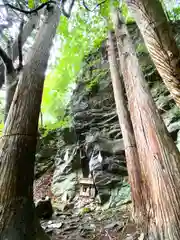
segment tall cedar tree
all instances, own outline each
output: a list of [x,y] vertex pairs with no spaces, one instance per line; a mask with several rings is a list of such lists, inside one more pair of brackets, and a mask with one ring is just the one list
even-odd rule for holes
[[152,59],[161,77],[171,94],[178,106],[180,107],[180,52],[173,36],[172,30],[168,22],[162,6],[159,0],[126,0],[133,17],[134,17],[141,32]]
[[129,178],[129,180],[131,187],[131,192],[134,208],[134,217],[140,217],[138,213],[143,212],[143,208],[142,204],[143,202],[141,192],[143,191],[142,187],[142,183],[140,166],[135,139],[129,112],[128,110],[126,98],[124,90],[123,81],[122,76],[120,76],[118,62],[116,58],[116,53],[114,44],[114,40],[116,44],[116,39],[113,39],[113,35],[111,31],[109,31],[108,36],[108,57],[110,68],[113,90],[116,106],[119,122],[123,138],[125,150],[126,159]]
[[55,6],[48,11],[46,18],[39,30],[22,72],[21,72],[15,94],[9,111],[0,145],[0,157],[1,161],[0,170],[0,208],[1,212],[0,217],[0,236],[2,240],[8,239],[9,240],[32,240],[47,239],[39,225],[36,217],[34,204],[33,201],[33,190],[34,168],[38,123],[43,87],[50,49],[54,38],[59,21],[60,13],[59,7]]
[[141,169],[142,176],[145,187],[142,192],[142,199],[144,199],[144,205],[146,209],[146,213],[144,216],[144,226],[146,223],[146,231],[147,235],[146,239],[163,240],[167,239],[176,240],[180,239],[180,214],[179,210],[180,206],[180,194],[179,190],[180,182],[180,154],[176,146],[168,132],[153,100],[148,86],[139,65],[137,56],[126,26],[118,15],[117,11],[113,11],[112,17],[115,29],[116,36],[118,44],[118,48],[121,70],[122,72],[128,99],[130,113],[134,131]]

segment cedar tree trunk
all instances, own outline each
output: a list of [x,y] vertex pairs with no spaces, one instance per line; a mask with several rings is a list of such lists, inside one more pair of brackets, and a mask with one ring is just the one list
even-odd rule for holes
[[59,22],[60,12],[59,8],[55,6],[48,14],[47,18],[40,28],[28,57],[27,61],[19,78],[19,81],[16,90],[5,125],[4,133],[1,139],[0,148],[0,160],[1,158],[0,173],[0,232],[1,240],[34,240],[45,239],[47,238],[40,227],[36,217],[33,199],[33,190],[34,168],[35,155],[37,138],[38,121],[44,81],[49,55],[49,51]]
[[125,152],[128,172],[130,185],[131,185],[131,192],[134,210],[134,217],[139,216],[139,212],[143,211],[142,200],[142,183],[140,167],[139,159],[137,151],[135,139],[131,121],[124,90],[123,81],[122,77],[119,72],[118,66],[113,39],[113,34],[109,30],[108,39],[108,56],[110,68],[112,84],[118,117],[120,126],[122,133],[125,148]]
[[180,52],[173,36],[172,32],[161,4],[159,0],[126,0],[127,3],[132,13],[132,15],[135,19],[144,39],[146,45],[149,51],[151,57],[161,77],[171,94],[178,106],[180,107]]
[[126,89],[128,100],[130,113],[134,131],[141,169],[143,180],[146,184],[143,194],[145,200],[144,204],[146,208],[146,213],[144,216],[144,225],[146,225],[147,237],[146,239],[161,240],[176,240],[180,239],[180,194],[179,190],[180,182],[180,154],[176,146],[167,130],[152,98],[149,88],[141,71],[132,41],[130,37],[126,26],[119,17],[117,11],[115,11],[112,16],[113,21],[115,28],[116,36],[118,44],[118,49],[121,69]]

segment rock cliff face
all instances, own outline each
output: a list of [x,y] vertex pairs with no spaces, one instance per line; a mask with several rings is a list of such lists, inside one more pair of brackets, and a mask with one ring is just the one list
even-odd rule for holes
[[[112,88],[105,44],[91,53],[84,61],[80,76],[78,77],[76,86],[66,113],[72,117],[72,123],[71,127],[59,130],[56,139],[58,139],[56,147],[57,151],[54,157],[54,165],[55,169],[52,181],[52,192],[58,202],[72,200],[78,192],[79,186],[79,178],[83,177],[87,177],[91,174],[94,180],[99,198],[100,203],[107,207],[121,204],[130,199],[130,189],[127,180],[127,173],[122,136],[117,117]],[[139,32],[135,25],[130,25],[129,30],[135,45],[140,64],[151,89],[153,97],[168,129],[177,145],[180,147],[180,111],[176,106],[168,91],[162,82],[150,59]],[[179,34],[176,34],[177,41],[179,41]]]
[[78,178],[82,176],[87,178],[90,173],[93,176],[100,201],[103,204],[108,201],[113,194],[114,188],[118,189],[116,196],[118,193],[125,184],[128,188],[127,193],[127,198],[129,195],[129,188],[124,180],[124,176],[127,176],[127,171],[125,162],[123,141],[121,137],[121,131],[119,127],[112,90],[105,47],[103,47],[86,58],[82,74],[78,80],[76,90],[75,88],[69,107],[69,113],[72,117],[73,127],[68,134],[64,139],[64,154],[60,149],[56,164],[57,166],[53,176],[52,191],[59,198],[65,191],[66,197],[64,198],[70,198],[74,197],[75,191],[78,186]]

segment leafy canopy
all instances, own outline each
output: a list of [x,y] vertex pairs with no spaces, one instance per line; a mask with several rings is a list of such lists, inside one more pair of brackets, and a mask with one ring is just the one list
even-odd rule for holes
[[62,119],[64,115],[64,110],[70,98],[75,81],[81,68],[83,64],[83,60],[84,56],[88,54],[94,48],[98,48],[103,40],[106,38],[107,32],[107,28],[105,18],[106,12],[106,8],[102,7],[101,11],[101,15],[99,15],[98,11],[93,12],[89,12],[84,9],[81,5],[77,4],[75,7],[79,11],[74,11],[70,19],[63,16],[61,16],[56,38],[56,45],[52,51],[52,55],[56,53],[55,59],[53,64],[50,64],[48,72],[46,78],[45,82],[43,95],[42,110],[45,124],[52,127],[53,125],[57,127],[59,121],[59,127],[63,123]]

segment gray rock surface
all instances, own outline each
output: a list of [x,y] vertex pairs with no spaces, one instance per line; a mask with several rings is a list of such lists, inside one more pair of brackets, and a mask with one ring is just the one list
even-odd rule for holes
[[60,198],[65,200],[72,200],[75,195],[76,191],[76,187],[78,183],[78,179],[80,174],[82,174],[77,170],[80,169],[80,158],[78,152],[78,147],[75,145],[69,145],[65,147],[64,146],[64,151],[58,151],[56,156],[55,165],[55,169],[52,182],[52,192],[55,197]]

